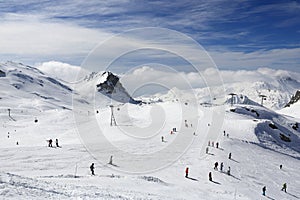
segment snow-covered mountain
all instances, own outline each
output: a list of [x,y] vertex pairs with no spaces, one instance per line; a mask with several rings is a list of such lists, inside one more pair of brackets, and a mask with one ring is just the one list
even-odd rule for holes
[[[233,106],[229,96],[225,99],[220,95],[210,96],[208,88],[197,88],[192,91],[179,90],[175,87],[164,94],[149,95],[146,100],[147,104],[136,104],[116,75],[109,72],[91,73],[79,82],[70,83],[61,81],[33,67],[11,62],[0,64],[0,69],[3,73],[0,79],[0,136],[1,140],[0,157],[0,198],[7,199],[135,199],[188,199],[223,200],[240,199],[246,200],[265,199],[297,200],[300,196],[299,188],[300,130],[299,125],[300,101],[296,102],[286,108],[275,111],[271,108],[279,108],[290,100],[290,95],[294,94],[300,83],[286,72],[284,78],[281,73],[276,79],[268,80],[233,82],[224,84],[227,93],[237,93],[233,98]],[[97,146],[104,161],[97,160],[88,147],[81,143],[83,137],[96,136],[90,138],[95,141],[102,131],[104,136]],[[142,174],[125,172],[128,166],[138,169],[150,167],[155,153],[159,155],[157,163],[169,163],[159,168]],[[110,126],[111,112],[109,104],[116,105],[115,116],[118,126]],[[224,111],[225,115],[222,121],[211,121],[211,116],[214,110],[218,112]],[[210,130],[212,123],[216,123],[220,129],[212,140],[206,133]],[[58,139],[60,148],[47,147],[49,138]],[[208,141],[219,143],[219,147],[208,146],[208,154],[204,154]],[[90,176],[89,165],[95,163],[95,176]],[[261,106],[259,94],[266,94],[265,106]],[[280,191],[283,183],[289,184],[287,193]],[[224,164],[224,169],[213,169],[216,162]],[[197,105],[188,102],[194,94],[198,101]],[[267,186],[267,196],[263,197],[261,191],[262,186]],[[128,155],[133,154],[136,159],[120,155],[120,151]],[[183,175],[187,166],[190,170],[188,178]],[[161,125],[157,131],[152,130],[153,124]],[[107,163],[113,154],[113,166]],[[192,141],[186,146],[180,145],[187,140]],[[213,176],[213,181],[208,180],[209,171]],[[170,135],[175,126],[178,130]],[[174,143],[176,148],[167,148]],[[228,159],[228,153],[232,153],[232,158]],[[83,133],[78,127],[85,127]],[[213,87],[217,92],[221,88]],[[231,172],[226,174],[230,166]],[[278,165],[284,165],[281,170]]]
[[96,84],[97,91],[107,96],[116,101],[123,103],[130,103],[137,104],[141,103],[141,101],[137,101],[133,99],[122,85],[119,80],[119,77],[110,72],[103,72],[101,76],[97,81],[97,86]]
[[266,97],[264,104],[266,106],[273,109],[278,109],[283,108],[290,99],[293,94],[300,88],[300,82],[288,76],[284,77],[278,76],[273,81],[267,82],[269,81],[248,82],[246,81],[241,83],[227,84],[224,85],[228,94],[232,92],[234,93],[241,94],[245,95],[256,102],[261,102],[261,98],[260,95],[265,95]]
[[30,108],[40,110],[62,108],[70,108],[72,100],[71,98],[73,90],[68,86],[53,78],[45,74],[41,71],[36,68],[18,63],[11,62],[7,62],[3,64],[0,64],[0,70],[4,72],[5,76],[0,77],[0,86],[1,107],[7,108],[11,107],[16,108]]
[[226,101],[227,104],[239,104],[254,105],[258,106],[261,105],[256,102],[250,99],[246,96],[241,94],[240,95],[236,94],[234,95],[228,99]]
[[286,149],[290,149],[293,153],[294,151],[297,158],[300,154],[300,131],[299,124],[296,120],[290,119],[266,108],[259,106],[247,105],[244,105],[231,108],[230,111],[245,116],[250,117],[256,125],[254,131],[256,136],[259,141],[259,144],[264,146],[264,147],[278,151],[285,154]]

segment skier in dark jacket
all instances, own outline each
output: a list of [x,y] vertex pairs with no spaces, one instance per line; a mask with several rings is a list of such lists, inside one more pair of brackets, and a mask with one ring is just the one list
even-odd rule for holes
[[224,166],[223,162],[221,162],[220,167],[220,171],[223,171],[223,166]]
[[51,139],[49,140],[48,141],[48,147],[52,147],[52,139]]
[[218,170],[218,162],[215,162],[214,167],[215,170]]
[[58,139],[56,139],[56,147],[60,147],[58,143]]
[[266,187],[265,185],[262,189],[262,195],[265,196],[266,188]]
[[212,174],[213,173],[209,172],[209,181],[212,181]]
[[231,169],[232,168],[228,167],[227,173],[230,177],[231,173]]
[[94,163],[92,163],[90,167],[90,168],[92,175],[96,175],[94,173]]
[[110,159],[108,164],[111,164],[112,166],[113,162],[113,156],[110,156]]
[[228,158],[231,159],[231,155],[232,156],[230,152]]
[[282,189],[280,190],[286,192],[287,186],[286,182],[285,184],[284,182]]

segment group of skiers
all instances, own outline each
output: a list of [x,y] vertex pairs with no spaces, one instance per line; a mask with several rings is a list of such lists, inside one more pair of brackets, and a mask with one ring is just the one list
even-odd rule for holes
[[[225,163],[221,162],[220,167],[220,171],[223,172],[224,164]],[[214,166],[214,170],[218,170],[218,162],[215,162]],[[227,174],[230,175],[230,167],[228,167],[228,169]]]
[[[208,154],[209,149],[209,145],[210,146],[214,147],[214,142],[212,142],[208,141],[208,146],[206,148],[206,154]],[[287,192],[287,183],[284,183],[282,187],[281,191]],[[266,187],[265,185],[262,189],[262,195],[266,196]],[[212,176],[212,172],[209,172],[208,176],[209,180],[209,181],[213,181]],[[218,166],[219,164],[220,163],[216,162],[214,164],[214,170],[218,170]],[[220,171],[223,172],[223,168],[224,166],[223,162],[221,162],[220,167]],[[228,175],[230,175],[231,171],[231,169],[229,165],[227,172]],[[232,159],[232,154],[231,151],[228,155],[228,159]],[[229,137],[229,134],[226,134],[225,129],[223,132],[223,136],[225,136]],[[219,144],[217,141],[216,146],[216,148],[219,148]],[[187,178],[188,169],[187,167],[186,172],[186,176]],[[282,169],[282,165],[280,165],[279,168]]]
[[[284,183],[282,187],[281,191],[287,192],[287,183]],[[266,187],[265,185],[262,189],[262,195],[265,196],[266,194]]]
[[[48,139],[50,140],[47,140],[48,144],[48,147],[53,147],[52,142],[53,144],[53,140],[52,139]],[[56,147],[60,147],[58,141],[58,139],[55,140]]]
[[[213,142],[208,141],[208,146],[210,146],[214,147],[215,145],[215,143]],[[216,142],[216,148],[219,148],[219,144],[220,143]]]
[[[185,172],[185,177],[188,178],[189,176],[189,167],[186,167]],[[213,181],[212,178],[212,172],[209,172],[209,181]],[[230,175],[231,168],[229,167],[228,166],[227,174]],[[217,170],[219,169],[217,169],[218,163],[219,162],[216,162],[215,165],[214,169]],[[224,170],[223,169],[223,163],[221,163],[220,171]]]
[[209,152],[209,148],[210,146],[213,147],[219,148],[219,142],[213,143],[215,142],[208,141],[208,146],[206,148],[206,154],[210,153]]
[[[170,130],[170,135],[176,134],[174,133],[178,131],[177,130],[176,128],[172,128],[171,132]],[[164,136],[161,136],[161,140],[162,142],[166,142]]]
[[[287,183],[284,183],[282,187],[281,191],[287,192]],[[266,193],[266,187],[265,185],[262,189],[262,195],[264,195],[265,197]],[[279,167],[281,170],[283,166],[282,165],[281,163]]]
[[[95,165],[93,162],[90,166],[90,170],[92,175],[95,175]],[[186,167],[185,172],[185,177],[188,178],[189,178],[189,167]],[[282,187],[281,191],[287,192],[287,185],[285,182]],[[219,163],[215,161],[214,166],[214,170],[218,170]],[[209,172],[208,177],[209,181],[213,181],[212,174],[212,172]],[[266,187],[265,185],[262,189],[262,195],[266,196]],[[226,173],[227,175],[231,175],[231,169],[229,165]],[[222,161],[220,164],[220,171],[223,172],[224,164]],[[112,162],[113,156],[110,156],[110,159],[108,163],[109,164],[113,165],[113,160]],[[214,146],[214,142],[210,142],[209,140],[208,145],[209,146],[215,147]],[[51,139],[47,142],[49,142],[49,147],[52,147],[52,139]],[[170,134],[174,134],[175,131],[176,133],[176,128],[173,128]],[[231,151],[228,156],[228,159],[231,159],[232,155]],[[216,142],[216,148],[219,148],[219,144],[220,143]],[[58,143],[58,139],[56,139],[56,146],[59,147]],[[206,149],[206,153],[208,154],[208,146]],[[164,142],[164,138],[162,135],[162,142]],[[224,136],[226,136],[225,130],[224,132]],[[280,169],[282,169],[282,165],[280,165]],[[228,137],[229,137],[228,133],[227,136]]]
[[224,138],[226,135],[228,139],[229,138],[229,134],[227,132],[227,135],[225,130],[224,129],[223,134]]
[[171,135],[175,133],[176,132],[177,132],[176,128],[173,128],[170,132]]
[[[188,128],[189,127],[188,122],[189,121],[185,120],[185,127]],[[192,123],[191,122],[190,127],[193,127]]]

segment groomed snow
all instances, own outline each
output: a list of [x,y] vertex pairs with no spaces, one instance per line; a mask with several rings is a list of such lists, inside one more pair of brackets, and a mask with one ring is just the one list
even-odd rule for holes
[[[212,111],[223,107],[217,104],[197,105],[190,103],[185,105],[184,91],[180,95],[181,102],[176,101],[176,96],[165,96],[155,103],[139,105],[123,104],[111,101],[102,95],[97,93],[95,100],[89,95],[88,87],[94,91],[92,82],[78,88],[87,93],[71,92],[56,82],[47,82],[46,76],[32,68],[21,65],[8,63],[4,70],[22,69],[23,73],[32,77],[32,81],[25,81],[22,89],[17,89],[9,84],[25,80],[10,76],[1,78],[0,130],[0,199],[140,199],[181,199],[228,200],[236,199],[249,200],[263,199],[296,200],[300,198],[300,172],[299,129],[295,130],[291,127],[295,122],[299,122],[295,113],[300,113],[298,107],[293,107],[294,111],[286,109],[276,112],[261,106],[244,104],[231,106],[226,104],[224,123],[219,125],[220,129],[214,142],[219,142],[219,148],[209,146],[209,155],[204,152],[207,145],[206,134],[210,128]],[[106,148],[100,140],[99,144],[102,149],[101,156],[107,160],[101,163],[93,157],[84,145],[77,128],[82,126],[90,134],[97,134],[98,128],[88,126],[91,120],[96,120],[103,131],[106,139],[123,151],[140,153],[150,159],[154,152],[163,152],[158,162],[165,162],[169,164],[159,170],[142,173],[126,173],[121,170],[133,164],[139,164],[142,168],[143,163],[116,155],[114,149]],[[180,149],[165,152],[161,151],[178,138],[185,140],[191,138],[193,142],[185,152]],[[138,131],[152,124],[160,124],[160,118],[166,118],[165,124],[153,136]],[[110,127],[110,103],[115,104],[115,116],[119,127]],[[47,142],[51,137],[54,141],[57,137],[61,148],[47,147]],[[224,163],[223,172],[213,169],[215,162]],[[279,138],[281,132],[293,141],[287,143]],[[95,176],[91,176],[89,166],[95,162]],[[171,154],[184,153],[178,160],[171,159]],[[45,81],[44,88],[35,84],[38,79]],[[194,136],[190,123],[194,124],[199,123]],[[287,193],[281,191],[282,183],[287,183]],[[267,196],[262,196],[262,186],[267,186]],[[53,98],[43,98],[31,93],[32,89],[41,95]],[[185,127],[182,116],[186,116],[190,126]],[[189,178],[184,177],[185,167],[189,167]],[[107,164],[112,154],[115,166]],[[175,126],[179,132],[171,135],[170,131]],[[208,172],[212,172],[213,182],[208,181]],[[125,127],[132,135],[123,135]],[[200,97],[205,89],[196,91]],[[231,175],[225,173],[230,165]],[[232,152],[232,159],[228,159],[228,154]],[[161,142],[162,135],[167,142]],[[270,128],[271,123],[278,129]],[[225,129],[228,137],[222,134]],[[147,138],[138,140],[137,136]],[[9,117],[7,108],[11,108]],[[196,110],[199,115],[193,115]],[[206,96],[202,96],[205,103]],[[279,169],[281,163],[283,168]]]

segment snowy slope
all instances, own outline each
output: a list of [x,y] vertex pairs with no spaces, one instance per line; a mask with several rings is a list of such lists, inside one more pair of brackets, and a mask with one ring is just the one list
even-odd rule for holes
[[[198,106],[189,102],[191,91],[182,91],[175,88],[167,94],[149,97],[144,101],[151,103],[138,105],[118,102],[99,92],[95,92],[97,83],[101,82],[102,73],[94,74],[79,85],[68,86],[31,67],[13,63],[1,64],[1,68],[8,76],[0,77],[1,91],[0,136],[1,140],[0,155],[0,199],[205,199],[209,200],[256,199],[296,200],[300,198],[300,167],[299,130],[292,127],[300,120],[289,115],[289,109],[295,109],[297,104],[276,112],[256,104],[249,100],[258,94],[249,89],[241,91],[244,96],[238,99],[233,107],[227,104],[223,108],[221,98],[216,96],[209,106],[199,104],[211,100],[206,88],[194,90],[199,101]],[[205,154],[207,139],[212,137],[205,135],[210,128],[213,110],[220,111],[225,108],[224,124],[219,124],[221,129],[213,141],[220,143],[220,148],[209,147],[209,154]],[[116,148],[112,148],[104,140],[98,142],[102,160],[95,160],[82,142],[83,137],[95,136],[99,135],[99,126],[103,132],[105,138]],[[159,170],[137,174],[123,172],[131,166],[145,168],[150,166],[143,166],[156,152],[160,152],[159,163],[169,163]],[[171,151],[164,151],[176,141],[193,141],[184,152],[179,146]],[[107,106],[111,104],[115,105],[115,117],[119,127],[110,127],[110,108]],[[46,139],[58,139],[61,148],[48,148]],[[133,160],[119,154],[119,150],[135,154],[141,160]],[[224,171],[213,169],[214,162],[224,162]],[[95,163],[96,176],[90,176],[89,165]],[[288,185],[287,194],[279,190],[285,181]],[[267,185],[267,197],[261,196],[261,187]],[[184,126],[183,120],[195,125],[198,121],[198,127]],[[186,166],[190,169],[189,178],[183,177]],[[106,164],[112,154],[115,166]],[[213,174],[213,182],[208,181],[208,172]],[[177,126],[178,132],[171,135],[170,130]],[[78,126],[87,131],[83,133],[78,134]],[[231,166],[231,176],[224,173]],[[171,159],[173,155],[181,155],[176,160]],[[11,108],[11,117],[8,116],[7,108]],[[92,120],[96,120],[98,127],[93,125]],[[247,84],[235,87],[247,88]],[[228,159],[228,153],[232,153],[232,159]],[[280,134],[284,134],[286,138],[282,140]],[[165,142],[161,142],[161,136],[164,136]],[[223,129],[228,135],[223,137]],[[279,164],[283,164],[283,169],[279,169]],[[292,141],[285,141],[287,137]]]
[[300,128],[296,128],[298,122],[287,118],[266,108],[259,106],[248,106],[242,105],[240,106],[236,106],[230,109],[230,111],[248,117],[253,120],[253,123],[255,123],[254,132],[256,136],[258,141],[257,143],[262,146],[284,154],[292,155],[299,159],[300,157],[300,145],[299,147],[300,139]]
[[8,62],[0,65],[0,69],[6,73],[6,77],[0,77],[0,86],[1,108],[27,108],[32,109],[43,110],[59,108],[70,108],[71,102],[72,89],[66,85],[46,75],[39,70],[33,67],[20,64],[12,62]]
[[291,107],[287,107],[282,109],[278,111],[277,112],[287,115],[291,116],[298,119],[300,122],[300,103],[299,101],[291,105],[289,106]]
[[[42,199],[49,198],[68,199],[72,198],[95,199],[220,199],[264,199],[261,195],[261,189],[263,185],[267,185],[267,194],[269,198],[278,199],[299,199],[299,160],[294,157],[291,150],[287,150],[284,154],[269,148],[263,148],[255,131],[257,124],[251,115],[231,112],[228,107],[223,129],[229,134],[229,138],[225,137],[220,133],[218,141],[220,145],[220,149],[209,147],[210,154],[203,157],[199,156],[202,149],[201,131],[196,134],[194,143],[182,157],[171,165],[156,172],[141,174],[131,174],[123,173],[111,166],[102,164],[95,161],[82,145],[72,141],[77,137],[76,132],[64,137],[66,130],[56,134],[52,133],[52,137],[58,137],[61,142],[62,148],[46,148],[46,142],[34,136],[46,133],[35,130],[30,123],[26,122],[18,124],[32,129],[26,135],[22,135],[22,127],[14,127],[18,131],[12,134],[11,138],[2,137],[3,144],[8,144],[13,137],[19,137],[20,146],[1,147],[0,163],[1,167],[0,178],[0,195],[6,199]],[[158,135],[155,141],[143,143],[145,149],[151,151],[169,144],[161,143],[159,136],[164,135],[166,140],[170,142],[176,135],[171,135],[164,132]],[[222,172],[213,170],[213,165],[215,161],[224,162],[224,172],[230,166],[232,175],[229,176]],[[140,146],[127,139],[118,142],[121,148],[129,148],[136,151]],[[121,167],[132,162],[124,157],[114,156],[114,163]],[[89,176],[89,166],[91,162],[96,162],[96,177]],[[69,118],[62,119],[58,122],[65,125],[66,129],[72,128],[72,124],[68,124]],[[288,193],[280,192],[283,181],[288,183]],[[174,103],[161,103],[162,108],[167,106],[169,110],[178,104]],[[190,169],[190,179],[184,178],[184,171],[187,165]],[[192,134],[189,128],[182,128],[178,134]],[[209,170],[213,172],[213,182],[209,182],[207,178]],[[204,130],[208,121],[202,117],[202,130]],[[204,116],[212,108],[202,108]],[[103,151],[104,155],[108,158],[113,152]],[[51,125],[38,123],[40,129]],[[49,120],[53,117],[48,113],[44,120]],[[232,152],[232,160],[227,158],[229,152]],[[6,126],[6,130],[12,128],[12,124]],[[283,164],[283,169],[279,170],[279,164]],[[116,130],[106,125],[106,129]],[[120,120],[120,115],[116,114],[117,119]],[[23,145],[23,140],[26,141],[27,145]]]

